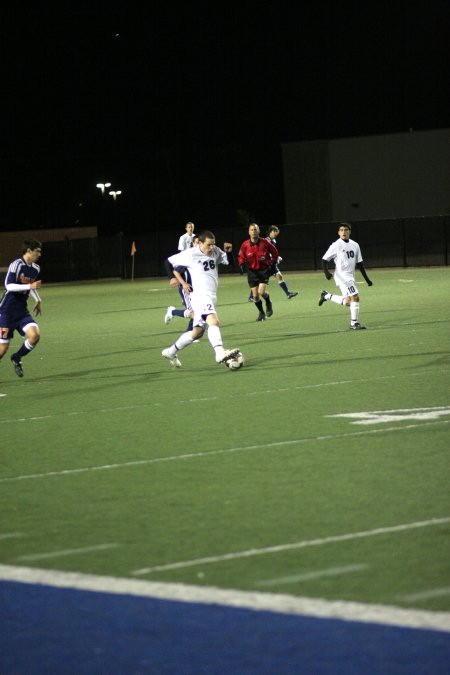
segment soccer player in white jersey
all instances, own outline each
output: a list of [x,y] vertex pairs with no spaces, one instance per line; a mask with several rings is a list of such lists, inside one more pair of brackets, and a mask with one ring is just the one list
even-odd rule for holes
[[338,230],[339,237],[328,249],[322,257],[322,266],[326,277],[329,281],[333,276],[328,269],[328,263],[334,260],[335,268],[334,279],[336,284],[340,289],[342,295],[335,295],[323,290],[318,303],[320,307],[325,301],[330,301],[339,305],[348,306],[350,310],[350,329],[355,330],[361,330],[366,328],[358,322],[359,316],[359,294],[355,280],[355,268],[359,269],[368,286],[372,286],[372,282],[369,278],[365,270],[359,244],[350,238],[351,225],[347,223],[341,223]]
[[[178,352],[202,337],[207,326],[207,337],[215,353],[215,359],[217,363],[225,363],[239,352],[239,349],[224,350],[220,328],[220,324],[215,307],[217,300],[218,276],[218,264],[228,265],[228,258],[227,253],[231,252],[233,246],[229,243],[224,243],[224,251],[215,245],[215,235],[209,231],[205,231],[199,237],[198,245],[167,258],[172,267],[175,276],[185,292],[190,294],[191,303],[194,314],[192,331],[185,332],[180,335],[174,344],[162,351],[162,356],[169,360],[172,366],[179,368],[181,364],[177,356]],[[185,269],[189,271],[192,281],[192,285],[186,281],[183,275]]]
[[178,251],[182,251],[192,247],[194,244],[194,239],[197,237],[194,233],[194,223],[188,222],[185,226],[186,233],[182,235],[179,239],[178,247]]

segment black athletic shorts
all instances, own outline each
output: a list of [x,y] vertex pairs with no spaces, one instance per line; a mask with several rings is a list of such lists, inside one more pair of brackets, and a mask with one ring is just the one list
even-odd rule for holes
[[268,267],[262,270],[255,270],[249,269],[247,272],[248,283],[250,288],[254,288],[260,284],[268,284],[271,273],[271,269],[272,268]]

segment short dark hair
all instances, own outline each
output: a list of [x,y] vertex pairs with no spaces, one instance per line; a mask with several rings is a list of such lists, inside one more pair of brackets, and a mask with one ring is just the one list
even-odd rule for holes
[[30,238],[25,240],[22,245],[22,253],[26,253],[28,249],[33,250],[38,249],[36,248],[41,248],[42,246],[41,242],[35,239]]
[[199,235],[198,234],[198,238],[201,242],[205,242],[205,241],[207,238],[216,240],[215,239],[215,236],[211,231],[205,230]]
[[351,232],[351,224],[346,222],[342,222],[341,224],[340,222],[338,229],[342,228],[340,227],[345,227],[349,229]]

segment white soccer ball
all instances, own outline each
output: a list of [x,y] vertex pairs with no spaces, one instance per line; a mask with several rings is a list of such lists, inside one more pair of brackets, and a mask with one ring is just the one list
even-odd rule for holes
[[235,370],[239,369],[244,365],[245,361],[244,355],[240,350],[237,355],[231,359],[226,362],[227,367],[231,370]]

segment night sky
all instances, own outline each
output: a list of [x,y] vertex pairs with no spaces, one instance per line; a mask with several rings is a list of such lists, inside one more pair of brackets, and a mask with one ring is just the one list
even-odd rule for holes
[[[239,2],[181,3],[165,0],[141,10],[138,3],[91,3],[96,9],[83,9],[83,2],[34,3],[29,11],[10,9],[3,3],[0,16],[2,94],[1,113],[2,193],[0,207],[1,230],[99,224],[102,229],[137,231],[180,227],[189,219],[208,227],[239,222],[242,213],[265,222],[283,222],[284,213],[280,143],[288,142],[450,127],[449,84],[450,6],[447,0],[407,2],[281,2],[253,3]],[[111,197],[106,208],[95,183],[108,180],[124,192],[113,206]]]

